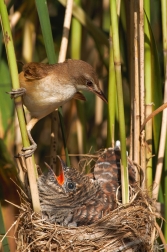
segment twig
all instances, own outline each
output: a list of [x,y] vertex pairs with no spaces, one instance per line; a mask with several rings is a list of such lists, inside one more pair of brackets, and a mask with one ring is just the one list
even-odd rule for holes
[[17,208],[24,210],[25,209],[7,200],[4,201],[16,207]]
[[3,237],[0,241],[1,244],[9,232],[13,227],[14,225],[15,227],[15,225],[17,221],[17,219],[10,227],[7,231]]
[[[27,245],[26,247],[23,251],[23,252],[27,251],[27,250],[32,244],[41,239],[42,241],[42,238],[46,236],[46,235],[47,234],[43,235],[38,238],[34,240],[30,243],[29,243],[28,247]],[[29,249],[28,251],[30,251]]]
[[165,103],[151,113],[146,119],[143,124],[142,124],[140,133],[143,131],[145,126],[147,122],[159,113],[162,112],[166,107],[167,109],[167,102]]
[[155,227],[156,227],[158,231],[162,242],[164,246],[165,251],[167,252],[167,242],[166,242],[163,234],[158,224],[155,222]]

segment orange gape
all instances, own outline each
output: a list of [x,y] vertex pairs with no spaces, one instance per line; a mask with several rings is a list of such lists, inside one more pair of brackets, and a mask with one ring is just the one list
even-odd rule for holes
[[62,185],[63,185],[65,181],[64,180],[64,176],[63,172],[58,176],[56,177],[59,184]]

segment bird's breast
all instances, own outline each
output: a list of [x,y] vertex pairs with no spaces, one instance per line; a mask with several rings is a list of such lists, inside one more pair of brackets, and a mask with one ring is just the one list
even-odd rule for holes
[[61,82],[60,80],[53,78],[49,76],[46,77],[38,80],[30,80],[24,79],[26,78],[22,76],[20,79],[20,85],[26,89],[26,93],[23,97],[23,102],[24,104],[30,112],[33,117],[41,118],[49,114],[54,111],[54,110],[68,101],[73,97],[77,90],[76,90],[75,86],[74,86],[69,83]]

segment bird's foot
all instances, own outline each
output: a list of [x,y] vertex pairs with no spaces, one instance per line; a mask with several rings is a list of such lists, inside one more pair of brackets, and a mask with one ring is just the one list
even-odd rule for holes
[[33,139],[31,135],[31,134],[30,130],[27,130],[28,136],[31,143],[31,145],[27,147],[23,147],[22,149],[23,153],[19,153],[16,157],[24,156],[26,158],[32,156],[36,149],[37,149],[37,145]]
[[37,143],[33,144],[27,147],[23,147],[22,149],[22,153],[18,153],[17,155],[14,156],[17,158],[21,156],[25,156],[23,157],[27,158],[33,155],[33,154],[37,148],[37,144],[35,144]]
[[13,88],[12,91],[6,93],[9,94],[10,94],[11,98],[16,98],[20,96],[22,96],[26,93],[26,89],[25,88],[21,88],[14,90]]

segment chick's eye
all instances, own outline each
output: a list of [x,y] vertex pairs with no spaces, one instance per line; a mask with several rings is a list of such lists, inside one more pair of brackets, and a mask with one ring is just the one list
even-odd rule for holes
[[88,80],[87,80],[86,84],[88,87],[92,87],[93,85],[92,81]]
[[69,190],[71,190],[75,189],[75,184],[72,182],[68,182],[68,184],[67,185]]

